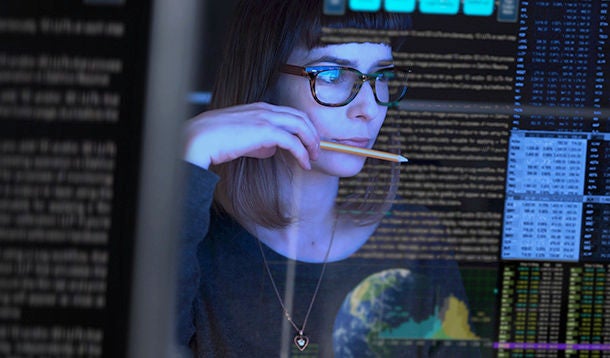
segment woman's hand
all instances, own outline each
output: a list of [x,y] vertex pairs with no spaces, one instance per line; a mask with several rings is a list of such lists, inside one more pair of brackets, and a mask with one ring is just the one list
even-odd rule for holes
[[186,141],[185,160],[206,169],[212,164],[219,164],[241,157],[267,158],[273,156],[279,148],[289,151],[296,159],[300,166],[307,170],[311,168],[310,161],[318,158],[320,139],[316,129],[305,113],[290,107],[272,105],[261,102],[207,111],[188,121],[184,129],[184,133]]

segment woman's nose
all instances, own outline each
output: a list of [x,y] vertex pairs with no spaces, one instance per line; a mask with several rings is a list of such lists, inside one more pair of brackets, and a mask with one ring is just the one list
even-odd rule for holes
[[365,120],[370,120],[376,117],[380,109],[380,105],[376,101],[374,92],[370,81],[365,81],[362,85],[359,91],[353,101],[349,103],[348,116],[351,118],[357,118]]

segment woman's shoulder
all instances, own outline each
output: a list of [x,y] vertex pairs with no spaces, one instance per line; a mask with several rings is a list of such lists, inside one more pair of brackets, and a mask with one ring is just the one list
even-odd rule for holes
[[200,251],[208,252],[206,256],[212,255],[221,256],[227,259],[239,258],[243,259],[244,256],[251,256],[252,252],[257,253],[256,240],[236,219],[218,207],[213,207],[210,213],[210,226],[207,234],[200,247]]
[[185,161],[183,168],[186,178],[186,184],[189,185],[195,184],[198,188],[207,187],[215,187],[215,186],[219,180],[219,176],[210,170],[203,168],[189,162]]

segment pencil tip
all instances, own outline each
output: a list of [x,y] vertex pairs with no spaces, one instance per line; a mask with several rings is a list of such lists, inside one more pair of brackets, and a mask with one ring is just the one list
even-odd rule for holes
[[406,157],[400,156],[399,155],[399,160],[402,164],[402,162],[407,162],[409,161]]

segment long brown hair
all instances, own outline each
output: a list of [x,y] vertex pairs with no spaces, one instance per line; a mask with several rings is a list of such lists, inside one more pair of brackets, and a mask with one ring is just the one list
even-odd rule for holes
[[[349,12],[340,16],[326,16],[322,14],[322,0],[240,0],[235,8],[235,12],[225,44],[224,57],[217,74],[210,109],[268,100],[264,96],[277,79],[279,66],[285,63],[292,50],[301,43],[310,49],[325,45],[322,40],[323,28],[345,29],[407,30],[410,26],[410,18],[405,14],[378,12]],[[242,222],[253,222],[269,228],[283,228],[294,220],[287,215],[281,200],[278,169],[282,164],[281,156],[277,155],[268,159],[242,158],[211,167],[221,178],[215,193],[215,205]],[[389,207],[391,199],[395,196],[398,173],[395,165],[389,174],[384,175],[379,172],[379,166],[372,165],[367,161],[363,173],[366,189],[362,195],[350,195],[343,206],[357,222],[368,223],[378,220]],[[380,177],[384,177],[384,190],[377,189]]]

